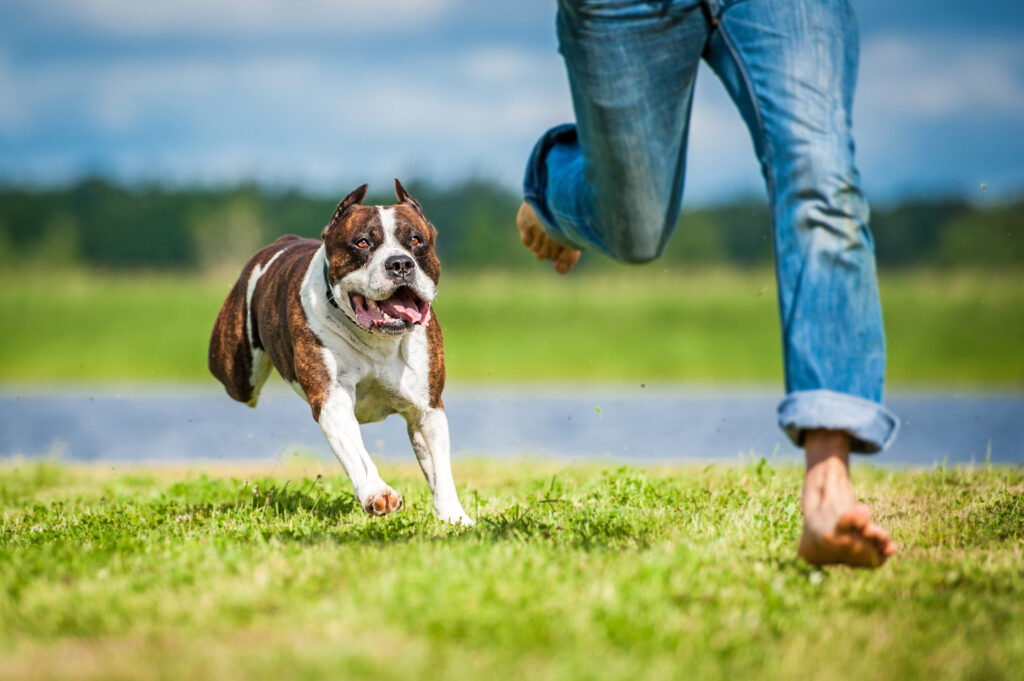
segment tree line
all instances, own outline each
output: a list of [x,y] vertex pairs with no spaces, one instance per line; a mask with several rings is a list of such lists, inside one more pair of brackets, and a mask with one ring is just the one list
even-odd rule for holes
[[[194,269],[239,267],[258,248],[286,232],[317,238],[341,196],[352,188],[342,188],[338,197],[317,196],[295,190],[280,190],[247,183],[225,188],[147,186],[129,187],[92,177],[63,188],[0,187],[0,264],[13,265],[20,263],[78,264],[103,268]],[[978,204],[954,197],[908,199],[891,205],[872,206],[871,226],[880,267],[950,267],[1024,268],[1024,198],[991,204]],[[438,252],[448,270],[519,269],[532,266],[532,257],[519,245],[514,220],[520,196],[498,184],[482,180],[469,180],[445,188],[419,182],[406,184],[439,230]],[[772,259],[770,211],[763,200],[741,199],[718,205],[684,210],[661,263],[724,264],[751,267],[768,265]],[[367,203],[393,204],[393,194],[377,192],[367,197]],[[608,261],[602,258],[587,258],[584,266],[600,267]]]

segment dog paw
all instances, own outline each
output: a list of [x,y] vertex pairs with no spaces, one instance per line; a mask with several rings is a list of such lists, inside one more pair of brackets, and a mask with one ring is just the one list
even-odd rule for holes
[[368,514],[375,516],[382,516],[398,510],[402,507],[403,503],[402,497],[388,486],[383,489],[369,494],[363,501],[363,507]]
[[475,521],[470,517],[460,508],[447,511],[437,511],[438,517],[441,521],[456,525],[461,525],[465,527],[469,527],[474,525]]

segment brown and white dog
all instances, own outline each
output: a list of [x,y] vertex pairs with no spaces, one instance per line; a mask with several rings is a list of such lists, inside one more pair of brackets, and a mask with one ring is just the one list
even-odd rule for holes
[[250,258],[218,314],[209,345],[209,369],[234,399],[254,407],[272,366],[308,402],[331,447],[352,481],[356,497],[370,515],[383,515],[401,508],[403,499],[382,480],[362,441],[358,424],[378,421],[396,412],[406,420],[411,443],[433,495],[435,512],[444,522],[473,524],[459,501],[451,470],[448,426],[441,395],[446,380],[441,329],[431,308],[437,289],[441,266],[434,249],[436,231],[418,204],[395,179],[396,206],[362,206],[368,185],[362,185],[340,202],[320,241],[285,235]]

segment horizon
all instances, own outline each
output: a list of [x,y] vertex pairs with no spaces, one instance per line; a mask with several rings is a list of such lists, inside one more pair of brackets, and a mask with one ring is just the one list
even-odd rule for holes
[[[262,194],[273,197],[291,194],[314,200],[337,201],[365,182],[369,185],[367,198],[376,200],[393,194],[393,181],[371,182],[357,180],[354,184],[338,186],[337,190],[303,184],[253,178],[233,178],[198,180],[175,178],[121,178],[94,173],[87,173],[76,177],[62,178],[49,182],[15,181],[0,176],[0,192],[56,193],[69,192],[88,183],[97,182],[133,193],[151,190],[167,193],[207,192],[226,195],[236,191],[251,188]],[[877,198],[867,195],[869,205],[885,210],[911,204],[961,203],[983,209],[1024,203],[1024,184],[1014,190],[1006,190],[1000,193],[990,192],[983,186],[980,191],[950,189],[921,191],[917,190]],[[433,193],[448,193],[469,185],[477,184],[518,196],[518,190],[493,177],[466,175],[442,183],[419,177],[398,178],[414,193],[426,190]],[[710,210],[748,204],[768,206],[769,198],[763,190],[738,188],[735,194],[716,194],[703,201],[683,199],[682,212]]]

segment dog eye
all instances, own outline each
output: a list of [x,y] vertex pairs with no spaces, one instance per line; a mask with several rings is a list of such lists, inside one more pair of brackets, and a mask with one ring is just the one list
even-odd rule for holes
[[357,248],[363,249],[367,248],[369,246],[369,242],[367,239],[363,238],[363,239],[358,240],[355,244]]
[[422,242],[421,238],[417,235],[414,235],[411,240],[411,245],[416,246],[420,245]]

